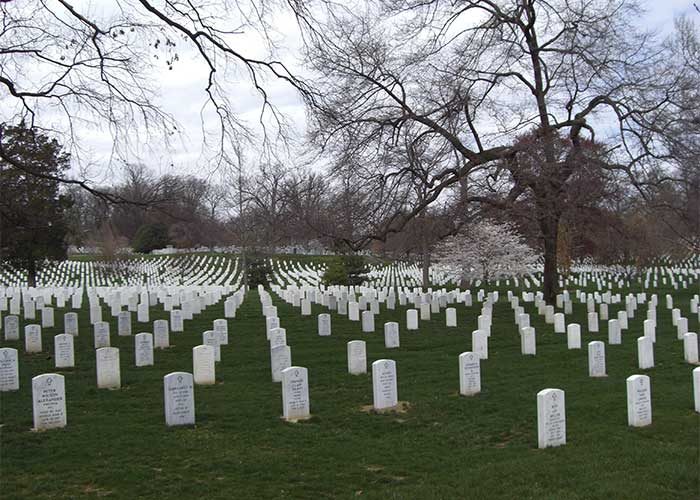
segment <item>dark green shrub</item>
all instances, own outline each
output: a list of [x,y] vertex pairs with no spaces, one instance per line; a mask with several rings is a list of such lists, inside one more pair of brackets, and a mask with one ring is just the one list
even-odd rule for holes
[[153,250],[163,248],[170,244],[170,240],[168,234],[168,227],[162,223],[150,223],[148,224],[143,224],[137,231],[132,242],[132,247],[135,252],[144,253],[149,253]]

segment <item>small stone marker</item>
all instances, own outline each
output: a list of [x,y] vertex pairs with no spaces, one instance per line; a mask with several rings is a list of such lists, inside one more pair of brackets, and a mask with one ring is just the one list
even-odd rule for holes
[[572,323],[567,326],[567,348],[571,350],[572,349],[581,349],[581,332],[580,325],[576,323]]
[[213,329],[219,337],[219,345],[228,345],[228,323],[226,319],[216,319],[213,323]]
[[480,367],[480,358],[476,353],[470,352],[464,352],[459,355],[460,387],[460,394],[466,396],[471,396],[480,393],[481,388]]
[[478,355],[480,359],[488,359],[488,336],[485,331],[478,330],[472,331],[472,351]]
[[38,353],[42,351],[42,342],[41,329],[40,325],[36,324],[25,325],[25,351],[28,353]]
[[119,349],[114,347],[103,347],[96,350],[96,360],[97,382],[98,388],[115,389],[119,389],[121,386]]
[[638,363],[639,369],[649,369],[654,367],[654,358],[653,343],[650,337],[643,336],[638,338],[637,341]]
[[621,330],[618,319],[609,319],[608,322],[608,343],[611,345],[618,345],[622,343]]
[[282,345],[274,347],[270,351],[272,382],[282,382],[282,372],[286,369],[292,366],[291,349],[288,345]]
[[54,337],[54,346],[55,368],[71,368],[75,366],[74,355],[74,337],[69,334],[59,334]]
[[94,348],[98,349],[102,347],[110,347],[110,326],[108,322],[99,321],[94,324]]
[[599,332],[598,316],[596,312],[592,312],[588,313],[588,331],[591,333],[595,333]]
[[446,327],[457,327],[457,318],[456,309],[451,307],[446,309],[445,314],[446,312]]
[[415,309],[407,309],[406,314],[407,330],[418,330],[418,311]]
[[12,391],[19,390],[19,381],[18,358],[17,349],[7,347],[5,348],[0,348],[0,392]]
[[521,354],[526,355],[536,355],[536,333],[534,327],[526,327],[521,330]]
[[188,425],[195,425],[194,391],[193,380],[193,374],[182,372],[174,372],[164,376],[164,394],[165,418],[167,426]]
[[120,311],[117,316],[118,324],[118,336],[129,336],[132,334],[131,323],[131,311]]
[[135,336],[135,367],[151,366],[154,365],[153,340],[153,335],[150,333],[140,333]]
[[606,370],[605,344],[601,341],[593,341],[588,343],[588,357],[589,377],[607,377]]
[[207,345],[200,345],[192,348],[193,356],[193,369],[194,383],[198,385],[208,385],[215,384],[215,350],[213,346]]
[[565,394],[563,390],[549,388],[538,392],[537,397],[538,433],[538,448],[556,447],[566,444]]
[[8,341],[19,340],[19,317],[16,315],[9,315],[4,318],[5,340]]
[[556,313],[553,315],[554,323],[554,333],[566,333],[565,315],[562,313]]
[[385,348],[396,348],[400,347],[399,328],[399,324],[396,322],[388,322],[384,324],[384,336]]
[[698,356],[698,338],[697,334],[693,332],[690,332],[685,334],[683,338],[684,346],[684,358],[686,363],[693,364],[698,364],[699,361]]
[[283,419],[290,421],[306,419],[310,417],[310,407],[308,387],[308,372],[305,367],[292,366],[282,371],[282,383]]
[[398,403],[397,385],[396,366],[395,361],[387,359],[380,359],[372,363],[373,401],[373,406],[375,410],[381,410],[396,407]]
[[45,307],[41,309],[41,324],[42,328],[53,328],[55,325],[54,313],[54,309],[50,307]]
[[268,316],[265,321],[266,325],[266,337],[269,342],[270,332],[271,330],[280,327],[280,322],[278,317],[276,316]]
[[302,316],[310,316],[311,314],[311,301],[307,299],[303,299],[301,302],[301,312]]
[[374,313],[370,310],[362,312],[362,331],[365,333],[371,333],[375,331],[374,318]]
[[170,310],[170,331],[175,332],[184,332],[184,320],[182,310],[176,309]]
[[626,379],[627,391],[627,403],[628,425],[634,427],[642,427],[652,424],[651,392],[650,389],[650,380],[648,376],[644,375],[632,375]]
[[281,346],[287,345],[286,336],[286,329],[282,328],[275,328],[270,331],[269,341],[270,349]]
[[217,333],[213,330],[209,330],[202,333],[202,345],[206,345],[214,347],[214,354],[215,362],[221,362],[221,351],[219,341],[219,337]]
[[63,375],[52,373],[35,376],[32,380],[33,416],[34,430],[42,430],[65,427],[67,423],[65,388],[65,384]]
[[652,342],[656,342],[656,320],[648,319],[643,321],[644,335],[645,336],[652,338]]
[[70,312],[65,314],[64,315],[64,333],[66,333],[75,336],[79,335],[78,315],[74,312]]
[[154,347],[160,349],[166,348],[170,347],[169,336],[169,326],[167,320],[157,320],[153,322],[154,338]]
[[331,315],[327,313],[322,313],[324,314],[319,314],[317,319],[318,323],[318,336],[331,336]]
[[367,373],[366,341],[361,340],[354,340],[347,343],[347,357],[348,373],[354,375],[358,375]]

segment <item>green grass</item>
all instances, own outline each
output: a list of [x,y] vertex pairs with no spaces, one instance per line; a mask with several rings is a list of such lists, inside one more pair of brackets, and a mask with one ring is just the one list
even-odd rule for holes
[[[405,308],[383,312],[376,320],[377,333],[362,335],[360,325],[333,314],[332,337],[317,337],[315,315],[324,311],[316,305],[310,318],[274,297],[292,352],[293,363],[309,369],[312,420],[295,424],[281,421],[281,385],[271,383],[268,348],[258,294],[249,293],[235,320],[229,320],[229,346],[223,346],[215,386],[195,388],[197,425],[193,428],[167,428],[164,423],[162,377],[173,370],[191,371],[191,348],[201,342],[201,333],[223,314],[223,301],[185,324],[185,334],[171,334],[172,349],[155,352],[155,367],[134,368],[133,337],[117,337],[115,320],[111,322],[112,345],[121,349],[122,390],[97,390],[92,332],[86,307],[80,313],[81,334],[76,340],[76,369],[61,371],[66,377],[68,427],[60,430],[32,432],[31,378],[39,373],[53,372],[53,337],[60,329],[44,329],[44,354],[25,355],[22,342],[0,342],[20,350],[21,391],[1,394],[0,499],[46,499],[73,498],[237,498],[357,498],[678,499],[699,497],[700,416],[693,412],[691,366],[684,363],[682,342],[677,340],[663,296],[667,291],[659,291],[656,368],[645,372],[651,376],[653,425],[635,430],[627,426],[625,377],[637,373],[635,340],[641,333],[646,306],[641,306],[619,346],[606,346],[608,378],[588,378],[585,343],[595,338],[607,339],[606,322],[601,322],[602,334],[585,334],[585,306],[576,303],[573,316],[583,325],[582,351],[567,351],[565,335],[555,335],[529,307],[532,321],[538,332],[537,357],[522,356],[511,310],[504,297],[495,308],[488,360],[482,362],[482,394],[472,398],[459,397],[457,355],[470,349],[478,308],[458,306],[459,329],[444,328],[444,311],[415,333],[405,331]],[[397,361],[399,399],[411,404],[408,413],[379,415],[361,411],[372,402],[371,376],[349,376],[346,370],[346,342],[355,339],[367,340],[368,364],[382,357]],[[566,390],[567,446],[537,450],[536,393],[547,386]],[[384,349],[382,323],[393,320],[401,324],[401,349]],[[675,293],[676,303],[688,314],[690,293]],[[133,332],[151,331],[150,325],[137,325],[135,314]],[[697,317],[690,318],[690,331],[698,331]],[[167,317],[160,309],[150,320]],[[62,324],[62,313],[56,312],[57,324]],[[611,306],[611,318],[619,307]]]

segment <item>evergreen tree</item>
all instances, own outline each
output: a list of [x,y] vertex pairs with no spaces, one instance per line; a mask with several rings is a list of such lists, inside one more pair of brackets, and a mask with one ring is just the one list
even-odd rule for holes
[[63,213],[71,206],[70,197],[60,192],[58,178],[69,168],[69,154],[63,152],[60,144],[37,129],[29,127],[23,122],[16,126],[0,124],[0,144],[5,160],[0,160],[0,260],[27,271],[29,286],[35,286],[37,270],[46,259],[65,259],[67,250],[66,237],[67,227]]

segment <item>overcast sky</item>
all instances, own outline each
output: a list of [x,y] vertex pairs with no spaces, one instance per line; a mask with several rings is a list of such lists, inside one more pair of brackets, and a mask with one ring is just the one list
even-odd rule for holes
[[[152,71],[152,76],[159,86],[159,96],[157,104],[173,115],[180,124],[180,130],[184,132],[180,140],[176,140],[168,150],[157,143],[144,144],[139,148],[142,161],[158,172],[212,174],[205,164],[208,159],[202,156],[202,122],[209,125],[214,117],[211,112],[203,112],[207,71],[203,61],[195,56],[194,51],[179,45],[178,50],[180,61],[169,71],[164,63],[156,65]],[[112,149],[112,141],[108,130],[87,127],[77,131],[86,159],[98,167],[91,169],[91,176],[97,183],[111,182],[113,173],[100,175],[104,170],[99,167],[108,162]],[[291,70],[303,75],[300,58],[300,39],[294,18],[289,13],[279,14],[273,20],[277,49],[274,56],[285,63]],[[269,80],[264,84],[271,102],[285,115],[301,140],[305,130],[305,111],[300,98],[291,86],[281,81]],[[664,33],[672,29],[674,16],[693,11],[693,2],[686,0],[642,0],[649,13],[640,23]],[[244,75],[230,74],[228,87],[238,115],[255,130],[260,113],[260,96],[252,90]],[[114,5],[114,0],[73,0],[72,4],[81,12],[89,12],[97,16],[106,14]],[[246,55],[264,57],[266,50],[259,36],[248,34],[240,36],[240,43]]]

